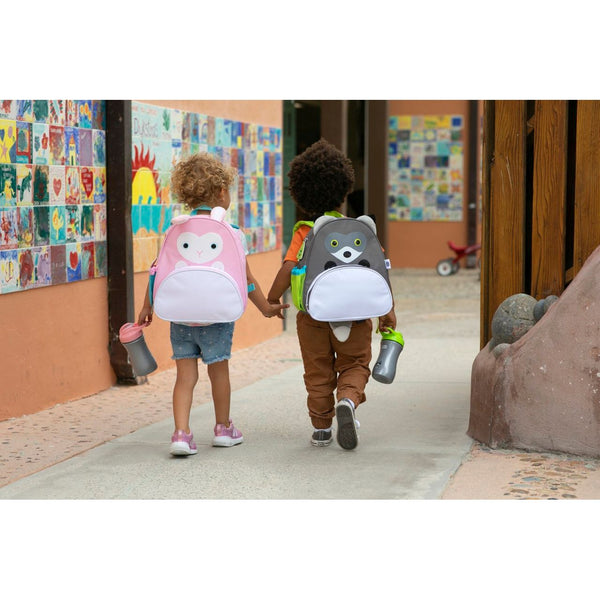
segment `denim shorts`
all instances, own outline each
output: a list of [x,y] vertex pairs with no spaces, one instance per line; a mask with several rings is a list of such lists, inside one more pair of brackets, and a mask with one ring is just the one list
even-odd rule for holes
[[174,323],[170,323],[170,336],[173,352],[172,359],[202,358],[203,363],[208,364],[219,362],[230,359],[234,326],[233,322],[217,323],[205,326],[191,326]]

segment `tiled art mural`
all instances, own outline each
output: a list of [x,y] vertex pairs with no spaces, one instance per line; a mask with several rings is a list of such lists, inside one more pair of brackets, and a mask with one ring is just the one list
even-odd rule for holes
[[228,221],[242,228],[246,236],[250,253],[276,249],[281,238],[282,214],[282,172],[281,129],[225,119],[220,117],[166,108],[132,101],[132,224],[134,240],[134,270],[139,271],[148,269],[158,253],[162,239],[171,219],[184,210],[170,191],[170,175],[173,165],[181,158],[200,151],[210,152],[238,171],[237,181],[231,193],[231,205],[228,211]]
[[461,221],[463,217],[463,115],[445,115],[443,116],[390,116],[389,121],[388,182],[388,214],[390,220],[425,221]]
[[0,100],[0,293],[14,292],[37,287],[72,282],[106,275],[106,172],[105,149],[105,101],[83,100]]

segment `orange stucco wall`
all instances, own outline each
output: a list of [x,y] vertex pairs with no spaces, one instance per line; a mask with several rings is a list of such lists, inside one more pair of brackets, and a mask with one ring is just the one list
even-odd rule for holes
[[108,349],[108,313],[106,277],[91,280],[0,295],[0,308],[2,330],[0,348],[0,420],[32,413],[62,403],[84,397],[110,387],[116,380],[110,364]]
[[[110,363],[108,349],[108,310],[106,277],[91,280],[0,295],[0,311],[2,326],[0,337],[0,420],[32,413],[93,394],[108,388],[116,382]],[[269,126],[282,127],[282,101],[173,101],[141,101]],[[247,312],[237,324],[234,336],[234,349],[243,348],[278,335],[282,330],[282,320],[264,319],[250,302]],[[274,276],[281,263],[281,252],[277,250],[248,257],[249,263],[263,290],[267,291]],[[171,366],[168,324],[157,320],[147,332],[147,339],[161,370]],[[135,312],[139,311],[147,282],[147,273],[135,274]]]
[[463,100],[390,100],[388,107],[389,115],[431,115],[460,114],[464,116],[464,152],[463,175],[465,186],[463,218],[462,222],[437,222],[391,221],[388,225],[388,243],[387,254],[394,268],[410,267],[417,268],[427,268],[434,267],[440,259],[455,256],[446,244],[450,240],[458,244],[467,244],[468,226],[466,208],[466,184],[468,180],[469,149],[467,141],[469,137],[468,111],[469,103]]

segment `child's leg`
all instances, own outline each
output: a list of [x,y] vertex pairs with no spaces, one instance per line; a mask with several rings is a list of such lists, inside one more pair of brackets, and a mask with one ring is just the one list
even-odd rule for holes
[[299,312],[297,316],[297,330],[304,366],[304,377],[305,385],[308,395],[307,402],[309,414],[314,429],[326,429],[330,427],[335,413],[334,407],[335,403],[333,393],[336,386],[336,375],[333,368],[335,359],[329,338],[333,336],[329,324],[316,321],[305,313]]
[[208,375],[210,380],[215,413],[216,423],[226,425],[224,426],[229,427],[231,390],[229,374],[229,360],[218,361],[207,366]]
[[177,375],[173,393],[173,410],[175,425],[175,429],[184,431],[190,433],[189,420],[193,396],[193,391],[198,379],[198,368],[197,359],[193,358],[176,360]]
[[353,401],[355,407],[364,402],[366,398],[364,391],[370,375],[370,363],[372,356],[371,346],[372,332],[372,321],[368,320],[353,323],[348,341],[341,343],[334,338],[332,343],[337,355],[335,363],[335,369],[338,373],[337,386],[337,399],[348,398]]

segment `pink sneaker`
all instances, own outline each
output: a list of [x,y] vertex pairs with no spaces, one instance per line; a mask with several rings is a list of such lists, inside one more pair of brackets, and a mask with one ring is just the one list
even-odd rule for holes
[[197,453],[197,447],[193,439],[193,435],[190,431],[189,435],[182,430],[176,430],[171,439],[170,453],[173,455],[180,456],[192,455]]
[[234,427],[233,423],[230,418],[229,423],[229,428],[222,424],[217,424],[214,428],[214,437],[212,445],[220,447],[228,447],[243,443],[243,438],[242,434],[238,429]]

